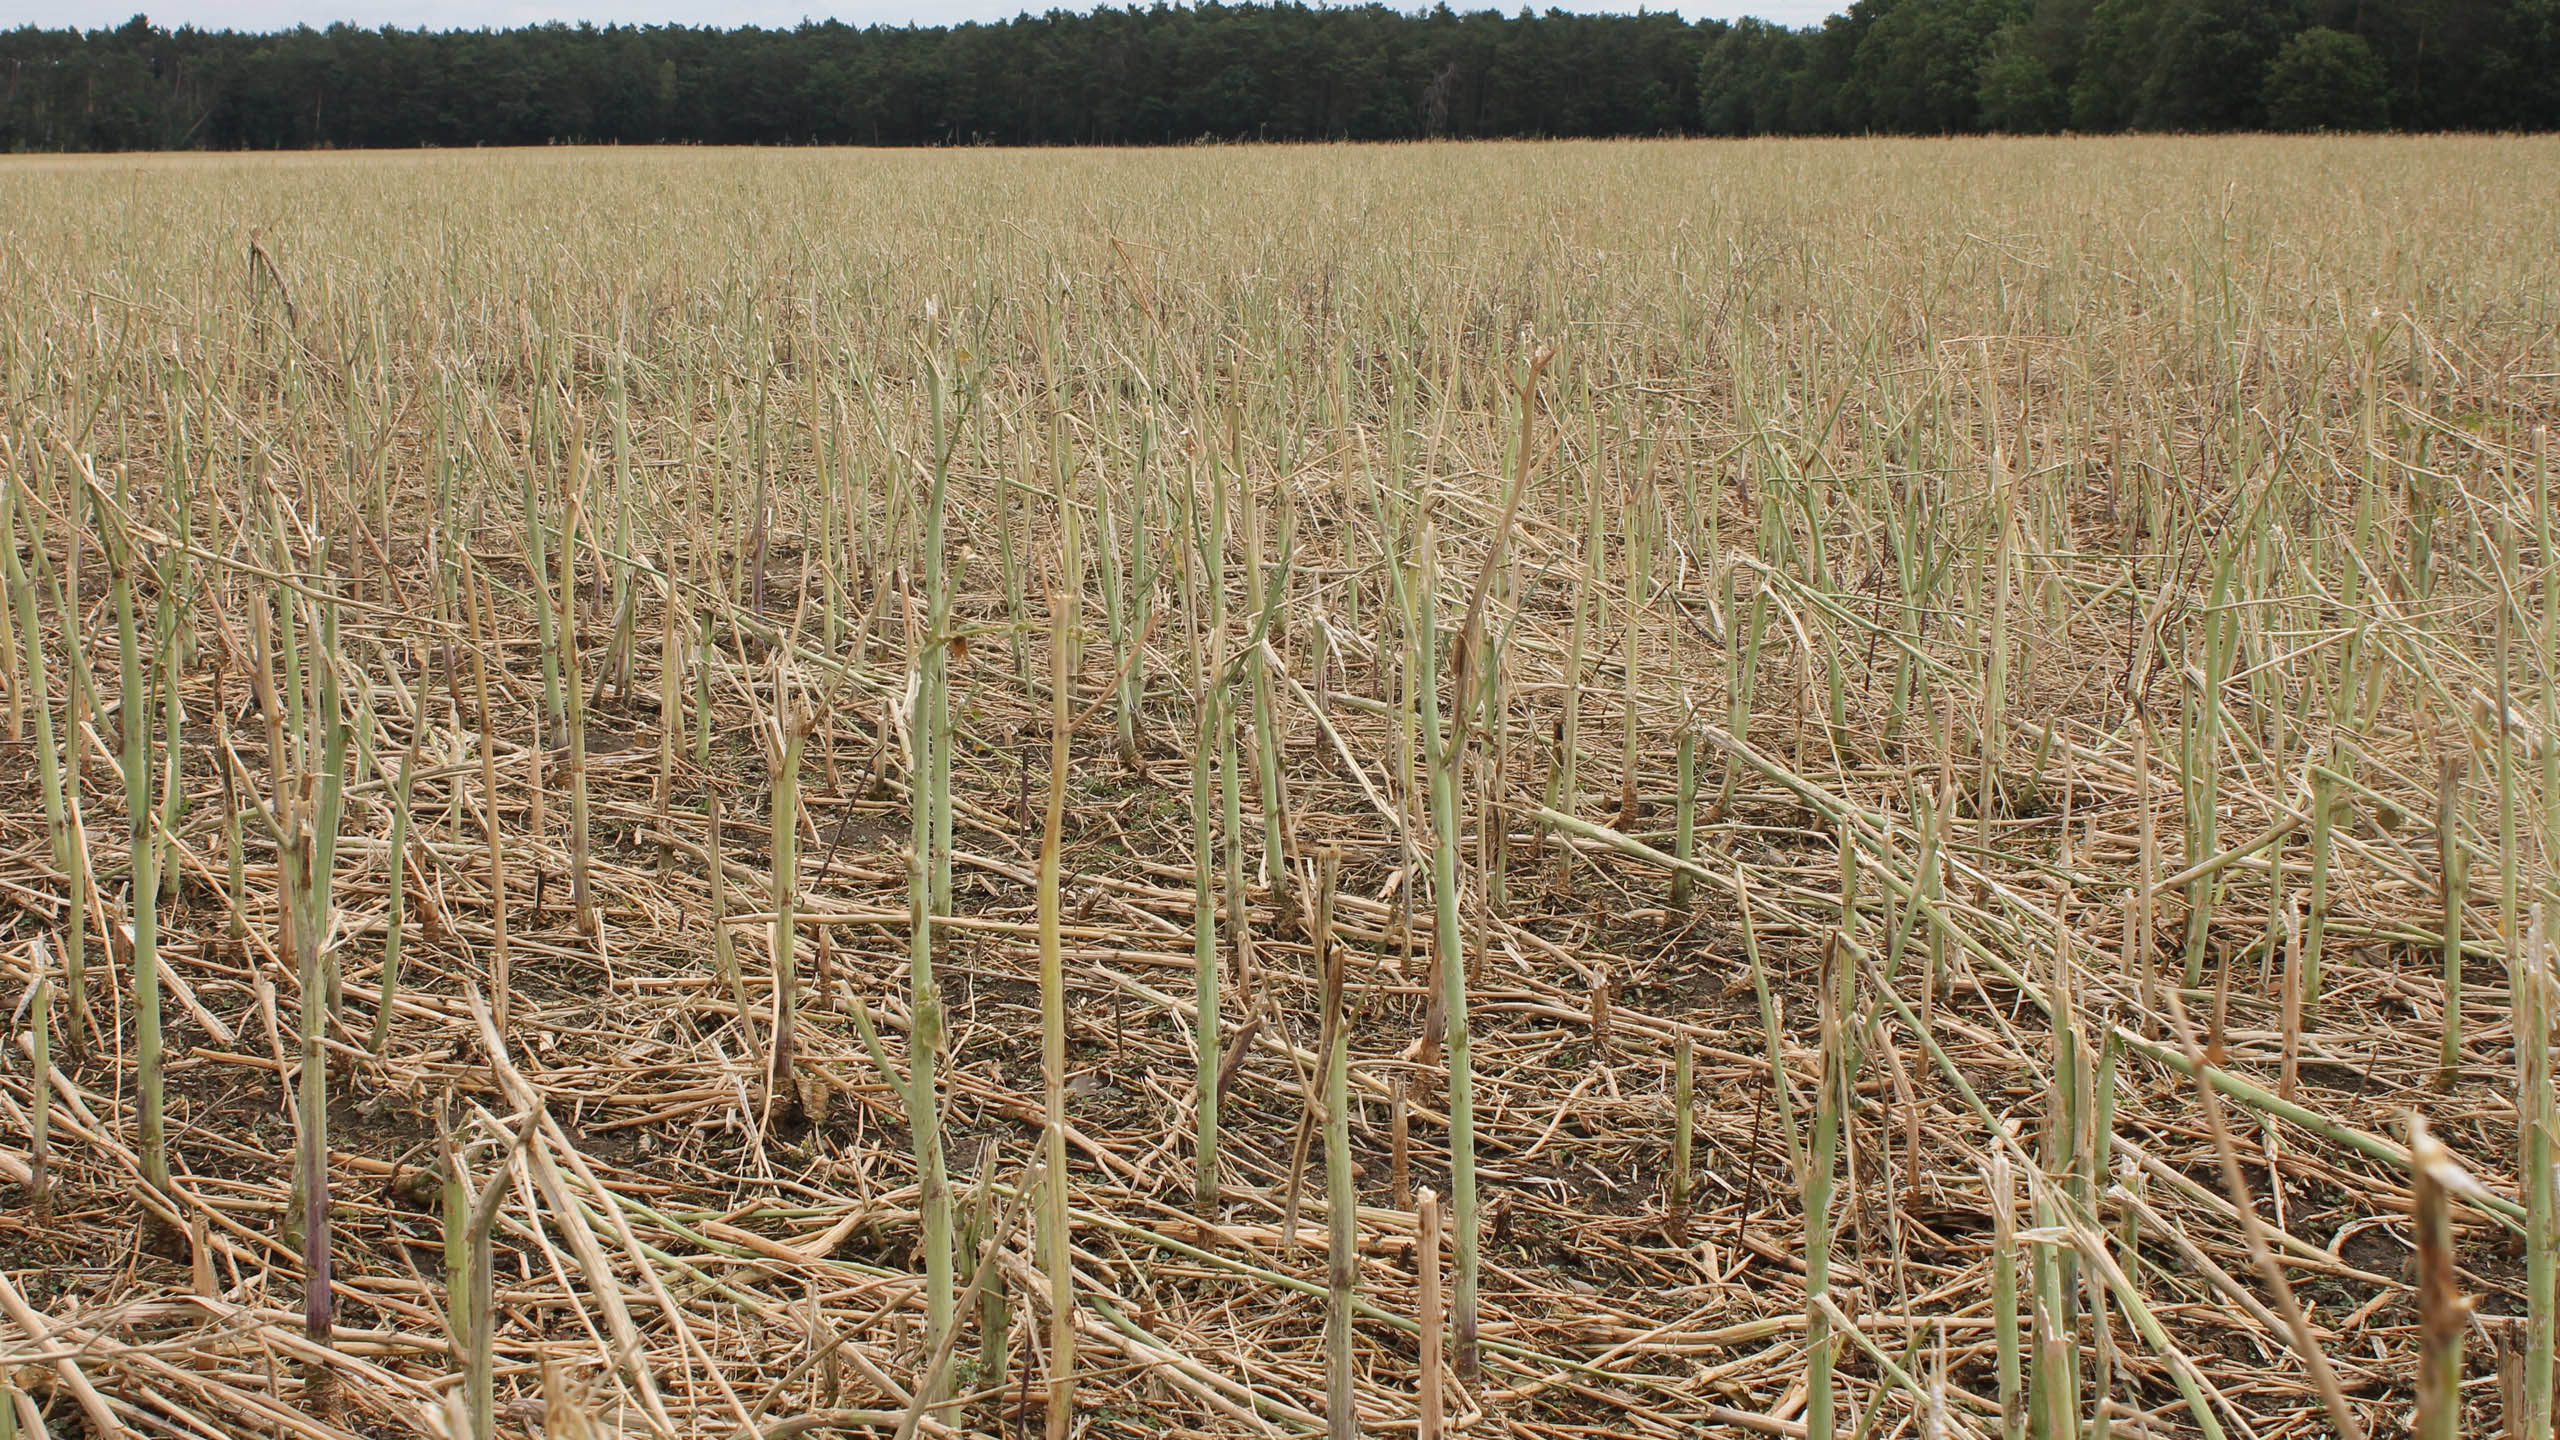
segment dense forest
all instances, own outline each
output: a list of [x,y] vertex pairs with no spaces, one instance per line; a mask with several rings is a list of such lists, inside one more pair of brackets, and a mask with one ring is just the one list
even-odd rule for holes
[[430,32],[336,26],[271,34],[167,30],[139,16],[117,29],[0,31],[0,148],[15,150],[455,146],[553,143],[1147,144],[1204,140],[2279,129],[2549,129],[2560,125],[2560,0],[1860,0],[1815,28],[1684,20],[1675,14],[1468,13],[1212,1],[925,28],[810,23],[788,30],[546,25],[500,31]]

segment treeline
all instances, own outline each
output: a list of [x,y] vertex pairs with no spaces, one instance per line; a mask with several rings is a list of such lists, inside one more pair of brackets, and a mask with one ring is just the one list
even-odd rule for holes
[[62,151],[632,143],[805,144],[1162,144],[1208,139],[1270,140],[2297,128],[2536,129],[2560,127],[2560,0],[1861,0],[1816,28],[1684,20],[1674,14],[1596,15],[1223,3],[1069,12],[939,28],[807,24],[788,30],[546,25],[504,31],[298,30],[269,34],[162,29],[140,16],[117,29],[0,31],[0,149]]
[[1816,28],[1795,31],[1747,19],[1718,34],[1701,65],[1699,129],[1714,134],[2053,132],[2292,130],[2546,130],[2560,127],[2560,0],[1861,0]]

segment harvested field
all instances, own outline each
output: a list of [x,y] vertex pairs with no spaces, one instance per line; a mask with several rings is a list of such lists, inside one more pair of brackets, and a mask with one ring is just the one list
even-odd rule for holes
[[1031,1435],[2242,1436],[2551,1434],[2555,1239],[2550,934],[2560,918],[2560,614],[2550,430],[2560,413],[2560,141],[2246,138],[996,152],[578,151],[0,160],[0,721],[0,1437]]

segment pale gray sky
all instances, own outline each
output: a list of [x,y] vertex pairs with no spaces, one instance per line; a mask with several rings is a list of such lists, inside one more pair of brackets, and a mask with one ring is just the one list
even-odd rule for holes
[[[277,30],[305,23],[320,27],[334,21],[433,29],[504,27],[549,21],[791,26],[805,18],[836,18],[851,24],[930,24],[1008,18],[1026,8],[1045,10],[1046,0],[1026,6],[1025,0],[685,0],[156,0],[0,0],[0,29],[21,26],[100,28],[121,24],[139,8],[165,27],[190,24],[207,29]],[[1756,14],[1796,26],[1817,22],[1838,5],[1815,0],[1692,0],[1676,7],[1689,16]],[[1521,0],[1451,0],[1458,9],[1515,8]],[[1390,0],[1407,9],[1421,0]]]

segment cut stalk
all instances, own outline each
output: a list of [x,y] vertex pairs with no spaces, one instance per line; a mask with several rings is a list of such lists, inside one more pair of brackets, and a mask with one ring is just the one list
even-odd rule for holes
[[1578,804],[1581,706],[1592,606],[1605,603],[1594,598],[1602,590],[1606,566],[1607,533],[1604,528],[1603,484],[1596,463],[1589,484],[1581,558],[1583,582],[1575,587],[1559,742],[1560,763],[1550,774],[1547,808],[1574,813]]
[[1670,1221],[1674,1243],[1685,1243],[1691,1199],[1694,1116],[1693,1089],[1693,1041],[1685,1029],[1675,1037],[1671,1132]]
[[505,854],[498,814],[499,799],[495,763],[495,736],[488,681],[488,657],[495,649],[496,625],[485,576],[466,556],[462,587],[474,632],[485,630],[473,648],[473,670],[478,714],[483,826],[488,852],[492,939],[489,962],[495,1023],[502,1036],[508,1032],[512,1001],[508,941]]
[[[301,983],[299,1091],[296,1113],[300,1142],[296,1183],[305,1283],[305,1332],[308,1339],[326,1348],[334,1334],[325,1032],[327,1021],[325,899],[316,880],[318,842],[311,818],[296,809],[277,845],[286,903],[300,913],[294,930]],[[313,1367],[307,1383],[325,1390],[334,1380],[324,1365]]]
[[713,614],[707,607],[700,611],[695,625],[697,649],[693,672],[694,731],[692,745],[693,761],[697,768],[708,767],[714,706],[712,674],[717,653]]
[[[1695,836],[1695,758],[1696,736],[1685,724],[1677,741],[1674,856],[1685,865],[1694,862]],[[1690,908],[1693,878],[1686,869],[1675,869],[1670,886],[1669,907],[1675,913],[1684,913]]]
[[412,733],[394,789],[393,824],[388,848],[387,911],[378,999],[369,1048],[377,1061],[384,1055],[399,984],[407,894],[407,852],[414,784],[420,765],[423,741],[427,728],[426,698],[434,666],[432,662],[421,666],[412,709]]
[[2020,1330],[2017,1284],[2017,1241],[2015,1233],[2015,1186],[2007,1154],[1995,1150],[1989,1159],[1986,1185],[1992,1209],[1991,1283],[1999,1408],[2002,1436],[2016,1440],[2025,1433],[2026,1417],[2021,1379]]
[[796,1115],[800,1107],[796,1065],[798,990],[796,959],[796,912],[798,883],[799,771],[805,746],[816,725],[815,710],[806,702],[784,701],[776,717],[772,751],[771,884],[774,1015],[768,1074],[768,1102]]
[[[1219,1079],[1223,1043],[1220,998],[1222,957],[1214,886],[1221,838],[1226,848],[1226,894],[1234,904],[1241,884],[1233,805],[1235,772],[1229,696],[1223,550],[1225,505],[1222,484],[1213,471],[1209,525],[1205,535],[1194,525],[1192,550],[1200,562],[1207,601],[1207,649],[1198,667],[1199,697],[1193,771],[1193,809],[1195,848],[1195,962],[1196,1048],[1194,1210],[1203,1220],[1215,1218],[1220,1204],[1219,1160],[1221,1101]],[[1213,764],[1218,788],[1226,803],[1223,826],[1212,819]],[[1243,929],[1242,917],[1232,908],[1227,917],[1233,929]]]
[[1441,1277],[1442,1220],[1438,1197],[1427,1187],[1419,1193],[1417,1204],[1417,1280],[1418,1358],[1417,1391],[1418,1411],[1417,1440],[1439,1440],[1443,1431],[1441,1364],[1443,1347]]
[[1434,909],[1435,965],[1446,1035],[1449,1138],[1455,1248],[1454,1324],[1457,1373],[1470,1382],[1478,1368],[1478,1216],[1466,971],[1459,923],[1456,869],[1458,842],[1457,772],[1460,762],[1445,736],[1441,705],[1436,604],[1436,531],[1427,511],[1423,520],[1413,664],[1417,676],[1433,844],[1431,874]]
[[2560,1129],[2560,1097],[2555,1097],[2550,1059],[2554,995],[2545,907],[2538,903],[2530,907],[2525,942],[2512,967],[2520,1150],[2518,1183],[2526,1209],[2526,1300],[2521,1423],[2509,1427],[2522,1440],[2550,1440],[2553,1428],[2553,1360],[2556,1257],[2560,1257],[2560,1216],[2554,1216],[2554,1136]]
[[[246,922],[247,890],[242,797],[233,765],[217,762],[222,784],[224,815],[223,820],[229,917],[226,935],[237,952],[245,956],[248,931]],[[229,717],[223,706],[217,704],[214,720],[214,743],[217,756],[228,757],[231,752]]]
[[[537,599],[534,606],[542,683],[542,717],[559,724],[566,718],[555,632],[557,620],[550,606],[541,602],[544,579],[549,569],[536,457],[527,456],[522,478],[526,530],[525,561]],[[563,540],[564,551],[574,551],[574,536]]]
[[[8,743],[13,746],[24,744],[28,694],[25,676],[30,666],[41,668],[42,651],[30,651],[23,665],[20,658],[17,614],[22,589],[13,581],[0,588],[0,676],[5,676],[8,699]],[[0,438],[0,468],[0,488],[0,541],[11,551],[11,574],[15,571],[17,488],[6,482],[12,453],[5,438]],[[0,1407],[6,1407],[6,1395],[0,1395]],[[13,1417],[0,1420],[0,1424],[13,1424]]]
[[[2201,685],[2190,697],[2189,710],[2195,722],[2181,730],[2186,746],[2182,756],[2182,775],[2187,799],[2188,856],[2199,858],[2216,853],[2224,683],[2229,673],[2239,623],[2230,598],[2235,563],[2227,553],[2217,566],[2205,619],[2203,678]],[[2207,874],[2190,882],[2184,984],[2192,990],[2201,983],[2219,878]]]
[[[1728,648],[1728,731],[1737,743],[1747,743],[1757,676],[1759,652],[1765,632],[1769,592],[1754,573],[1736,568],[1728,571],[1728,587],[1747,585],[1749,608],[1737,642]],[[1713,815],[1721,819],[1729,810],[1742,767],[1739,755],[1728,754],[1723,781]],[[1731,590],[1727,605],[1728,613],[1739,617],[1743,596],[1738,590]]]
[[2329,918],[2337,797],[2329,769],[2339,763],[2333,753],[2330,767],[2311,766],[2310,790],[2312,807],[2307,908],[2302,935],[2302,1023],[2306,1029],[2318,1029],[2325,939]]
[[52,1101],[51,1036],[52,980],[45,972],[44,942],[36,940],[33,959],[38,972],[29,1000],[31,1071],[30,1075],[28,1177],[24,1189],[31,1216],[39,1227],[51,1221],[50,1144],[50,1113]]
[[[671,554],[664,560],[670,586],[661,615],[660,657],[658,685],[659,752],[652,801],[661,836],[672,836],[671,808],[676,737],[681,727],[681,697],[684,683],[685,651],[678,629],[679,609],[673,589],[674,566]],[[662,879],[673,862],[673,847],[662,842],[658,851]]]
[[451,1096],[439,1100],[436,1116],[437,1161],[440,1183],[445,1318],[454,1353],[468,1358],[473,1348],[472,1308],[470,1304],[470,1251],[468,1239],[471,1199],[469,1183],[452,1138]]
[[[951,914],[953,730],[949,688],[955,650],[952,635],[952,583],[945,546],[948,487],[952,453],[958,442],[958,423],[946,424],[945,379],[936,365],[928,390],[935,457],[923,519],[923,552],[919,569],[926,587],[925,633],[918,698],[925,722],[915,731],[921,740],[930,737],[918,757],[931,773],[926,790],[930,826],[923,834],[929,884],[929,914],[942,917]],[[941,1295],[950,1290],[950,1258],[946,1253],[939,1262],[945,1278],[932,1287]],[[936,1178],[934,1188],[946,1188],[948,1179]],[[941,1249],[949,1249],[947,1231]]]
[[[313,853],[309,879],[312,889],[309,911],[315,940],[329,941],[334,904],[335,857],[343,808],[346,745],[350,734],[336,657],[340,654],[335,604],[322,601],[313,632],[311,665],[319,680],[318,690],[321,761],[316,805],[309,815],[314,827]],[[335,943],[320,945],[326,1017],[333,1024],[343,1016],[342,972]]]
[[[2061,1261],[2061,1246],[2038,1244],[2033,1259],[2035,1349],[2030,1391],[2030,1433],[2039,1440],[2074,1440],[2077,1435],[2077,1352],[2068,1339],[2069,1286]],[[2039,1229],[2049,1232],[2058,1226],[2059,1213],[2047,1191],[2039,1189],[2035,1203]]]
[[1750,969],[1764,1038],[1769,1088],[1780,1122],[1790,1168],[1801,1174],[1807,1164],[1801,1132],[1796,1116],[1791,1085],[1784,1060],[1785,1036],[1777,1001],[1768,982],[1767,968],[1758,945],[1749,885],[1738,865],[1735,874],[1735,892],[1747,963]]
[[1049,595],[1051,710],[1050,772],[1038,875],[1038,904],[1044,1094],[1044,1160],[1038,1244],[1050,1301],[1049,1352],[1046,1416],[1047,1440],[1068,1440],[1075,1395],[1075,1305],[1068,1222],[1068,1178],[1065,1110],[1067,1053],[1066,1006],[1060,911],[1063,818],[1070,761],[1072,690],[1070,651],[1078,598],[1072,590]]
[[[1001,1396],[1008,1380],[1011,1313],[1001,1276],[996,1283],[987,1284],[980,1296],[977,1321],[980,1345],[976,1381],[979,1390]],[[963,1253],[979,1255],[992,1237],[995,1176],[998,1160],[998,1141],[990,1136],[981,1150],[976,1192],[961,1239]],[[811,1297],[814,1311],[816,1297],[814,1291]]]
[[706,823],[707,869],[711,903],[712,946],[716,973],[729,992],[737,1015],[739,1032],[750,1055],[760,1060],[763,1052],[753,1021],[752,1009],[735,952],[735,940],[728,922],[728,899],[722,802],[716,785],[707,788]]
[[1846,1030],[1853,1007],[1854,968],[1836,936],[1827,963],[1820,990],[1821,1081],[1814,1109],[1808,1162],[1799,1179],[1804,1208],[1805,1284],[1807,1303],[1806,1435],[1833,1435],[1835,1402],[1833,1371],[1836,1347],[1827,1307],[1832,1239],[1831,1214],[1840,1137],[1851,1078]]
[[2411,1116],[2412,1191],[2414,1195],[2420,1350],[2416,1388],[2416,1440],[2451,1440],[2459,1433],[2461,1413],[2461,1348],[2473,1306],[2460,1292],[2454,1252],[2449,1193],[2469,1180],[2430,1133],[2422,1116]]
[[[1116,689],[1114,710],[1119,754],[1124,767],[1134,771],[1141,767],[1135,729],[1136,707],[1139,679],[1129,653],[1136,642],[1133,616],[1142,603],[1143,581],[1133,587],[1128,583],[1126,550],[1135,542],[1146,521],[1137,485],[1132,485],[1131,539],[1124,540],[1120,518],[1107,484],[1097,481],[1094,504],[1102,523],[1103,597]],[[1010,501],[1002,502],[1009,518]],[[1009,553],[1010,527],[1005,529]]]
[[[1274,891],[1284,895],[1288,888],[1288,858],[1274,690],[1262,646],[1256,642],[1247,649],[1244,658],[1253,711],[1255,783],[1263,819],[1263,875]],[[1240,476],[1246,571],[1246,614],[1259,633],[1268,630],[1275,620],[1282,589],[1266,576],[1261,527],[1261,504]]]
[[2281,996],[2281,1051],[2278,1096],[2287,1101],[2296,1099],[2305,979],[2299,915],[2289,906],[2283,913],[2281,946],[2284,962]]
[[1348,1011],[1345,995],[1345,957],[1335,950],[1332,931],[1340,852],[1328,846],[1319,853],[1313,931],[1314,954],[1322,981],[1324,1116],[1328,1217],[1327,1423],[1330,1440],[1355,1440],[1359,1430],[1355,1405],[1353,1357],[1353,1330],[1358,1270],[1357,1214],[1359,1198],[1353,1181],[1349,1126],[1350,1109]]
[[585,728],[586,699],[576,613],[575,553],[583,509],[579,492],[573,490],[568,527],[561,544],[557,585],[557,643],[564,676],[563,692],[571,809],[570,875],[574,922],[579,933],[595,940],[601,937],[590,883],[590,842],[588,773]]
[[2438,1064],[2433,1088],[2448,1093],[2457,1084],[2461,1074],[2463,910],[2467,902],[2468,870],[2467,855],[2457,831],[2459,796],[2469,757],[2451,753],[2440,761],[2436,823],[2441,914],[2442,1022]]
[[938,1054],[942,1028],[941,1000],[933,969],[934,919],[944,895],[938,883],[938,824],[948,805],[949,771],[942,690],[947,672],[948,587],[943,568],[944,515],[950,445],[942,430],[943,389],[938,370],[929,389],[938,450],[924,515],[923,575],[927,586],[926,624],[913,661],[918,668],[909,731],[916,753],[910,781],[909,904],[910,1057],[906,1108],[919,1187],[919,1218],[927,1282],[927,1341],[939,1345],[954,1323],[954,1262],[948,1178],[940,1128]]
[[[119,645],[121,696],[118,724],[129,828],[130,907],[138,1096],[138,1147],[145,1184],[165,1198],[170,1192],[163,1110],[163,1050],[157,946],[159,900],[158,845],[153,833],[153,771],[148,752],[151,724],[145,663],[139,641],[133,593],[138,560],[130,534],[114,535],[108,549]],[[108,532],[109,518],[101,496],[99,515],[102,534]]]
[[[0,536],[0,551],[27,662],[27,685],[34,712],[36,759],[48,841],[55,868],[67,877],[69,929],[64,959],[64,978],[69,1000],[70,1039],[75,1047],[85,1044],[90,1021],[84,962],[85,898],[81,881],[85,857],[73,844],[73,827],[66,809],[64,752],[57,748],[50,698],[50,668],[45,661],[34,589],[19,554],[15,519]],[[66,611],[64,634],[76,658],[76,613]],[[75,727],[67,738],[75,756],[79,733]],[[31,540],[42,541],[29,520]]]
[[455,1250],[451,1226],[460,1217],[463,1282],[460,1300],[447,1300],[455,1318],[456,1342],[464,1357],[463,1405],[470,1428],[470,1440],[498,1440],[495,1407],[494,1263],[493,1234],[500,1211],[512,1190],[507,1173],[516,1150],[529,1143],[543,1115],[538,1107],[499,1155],[490,1181],[475,1192],[467,1176],[468,1149],[454,1145],[449,1129],[439,1140],[447,1183],[447,1257]]

